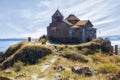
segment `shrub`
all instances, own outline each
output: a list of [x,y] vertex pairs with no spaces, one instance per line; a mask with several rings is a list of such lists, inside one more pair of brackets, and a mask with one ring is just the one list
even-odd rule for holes
[[76,46],[77,49],[81,51],[82,49],[84,55],[85,54],[93,54],[97,52],[101,52],[100,51],[104,54],[106,53],[107,54],[111,54],[112,51],[111,50],[112,45],[111,44],[110,40],[106,38],[105,39],[101,38],[97,38],[99,39],[95,39],[90,42],[86,43]]
[[15,71],[16,72],[20,71],[24,64],[25,63],[20,62],[22,61],[17,61],[14,65],[13,67]]
[[100,49],[100,44],[95,42],[89,42],[84,44],[83,43],[82,48],[88,48],[92,50],[99,49]]
[[103,39],[105,38],[99,38],[94,40],[93,41],[93,42],[100,43],[100,47],[102,52],[107,53],[111,53],[111,45],[112,47],[111,42],[108,38]]
[[[44,46],[36,45],[26,45],[28,46],[24,46],[14,57],[13,60],[17,61],[15,60],[21,60],[21,61],[26,63],[27,64],[34,64],[38,62],[38,59],[43,58],[43,57],[52,53],[51,49],[48,48]],[[20,57],[21,56],[23,57]]]
[[99,73],[118,73],[120,70],[120,68],[114,64],[112,63],[104,63],[99,65],[98,65],[96,69]]
[[46,41],[46,39],[42,39],[40,40],[41,44],[46,44],[47,39]]
[[46,44],[47,40],[47,37],[44,35],[40,37],[38,41],[39,41],[43,44]]
[[68,52],[62,54],[60,55],[66,58],[69,59],[76,61],[83,62],[88,62],[88,61],[84,56],[74,53],[66,53]]
[[80,45],[76,46],[77,49],[81,51],[81,53],[85,54],[86,55],[90,54],[94,54],[94,53],[99,51],[100,49],[100,44],[95,42],[90,42]]
[[90,54],[94,54],[94,52],[87,48],[83,48],[81,51],[81,53],[86,55]]

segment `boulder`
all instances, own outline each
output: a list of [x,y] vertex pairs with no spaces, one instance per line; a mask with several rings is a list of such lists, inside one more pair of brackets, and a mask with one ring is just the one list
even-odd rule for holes
[[92,70],[88,67],[83,67],[82,69],[82,73],[86,76],[91,76],[96,72]]
[[79,66],[76,66],[72,68],[72,71],[79,74],[84,74],[86,76],[92,76],[92,75],[97,73],[97,71],[93,70],[88,67],[84,67],[80,68]]
[[61,79],[61,74],[57,73],[56,73],[53,80],[57,80]]
[[82,71],[80,67],[78,66],[74,66],[73,68],[72,66],[72,71],[76,73],[80,73],[78,74],[82,73]]
[[56,68],[59,72],[60,71],[64,70],[64,67],[63,66],[59,66]]
[[92,70],[88,67],[83,67],[82,69],[83,73],[88,72],[92,72]]

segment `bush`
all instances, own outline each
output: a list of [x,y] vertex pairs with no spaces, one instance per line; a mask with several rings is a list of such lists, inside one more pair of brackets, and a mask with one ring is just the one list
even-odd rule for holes
[[43,44],[46,44],[47,40],[47,37],[44,35],[40,37],[38,41],[39,41]]
[[83,43],[82,48],[88,48],[92,50],[99,49],[100,49],[100,44],[95,42],[89,42],[84,44]]
[[111,49],[112,45],[111,46],[111,41],[107,38],[103,39],[105,38],[99,38],[94,40],[93,41],[93,42],[100,43],[100,47],[102,52],[107,53],[111,53]]
[[14,65],[13,67],[16,73],[17,72],[21,70],[21,69],[24,65],[25,64],[20,61],[17,61]]
[[99,66],[95,69],[100,73],[118,73],[120,70],[120,68],[114,64],[112,63],[105,63],[98,65]]
[[84,62],[88,62],[88,58],[87,60],[84,56],[74,53],[64,53],[60,55],[68,59],[70,59],[75,61]]
[[[34,64],[38,62],[38,59],[43,58],[43,57],[52,53],[51,49],[48,48],[44,46],[36,45],[26,45],[28,46],[24,46],[14,57],[13,60],[16,60],[14,61],[19,60],[20,60],[25,63],[28,64]],[[21,56],[23,57],[20,57]]]
[[46,44],[47,39],[46,41],[46,39],[41,39],[40,42],[42,44]]
[[96,52],[99,52],[100,48],[100,44],[95,42],[87,42],[89,43],[85,43],[81,45],[76,46],[77,49],[81,51],[81,53],[86,54],[84,55],[93,54]]
[[81,53],[86,55],[90,54],[94,54],[94,52],[87,48],[83,48],[81,51]]

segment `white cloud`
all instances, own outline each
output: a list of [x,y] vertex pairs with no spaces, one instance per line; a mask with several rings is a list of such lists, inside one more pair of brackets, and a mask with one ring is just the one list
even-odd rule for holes
[[35,31],[37,32],[29,33],[30,32],[22,34],[21,36],[23,37],[27,37],[38,38],[42,35],[45,35],[46,33],[46,28],[41,28],[37,30]]
[[102,20],[98,22],[95,22],[94,24],[95,26],[102,25],[108,23],[109,23],[117,20],[113,19],[110,19],[112,20]]
[[[97,29],[98,31],[98,36],[103,35],[120,35],[119,30],[120,22],[117,21],[120,20],[120,12],[119,10],[120,4],[118,0],[97,0],[71,0],[67,1],[63,0],[43,0],[37,1],[39,0],[34,0],[34,2],[29,2],[33,4],[30,7],[30,5],[26,7],[22,8],[17,8],[18,6],[20,7],[24,6],[20,3],[15,9],[9,9],[5,8],[5,10],[2,10],[0,14],[0,20],[2,23],[0,26],[0,27],[5,26],[6,28],[9,27],[14,30],[14,34],[11,31],[11,36],[12,38],[12,34],[20,35],[20,37],[25,37],[29,36],[38,37],[43,34],[46,34],[46,27],[51,21],[51,15],[57,10],[55,9],[60,9],[60,10],[66,18],[69,14],[73,13],[81,19],[90,19],[90,20]],[[7,31],[0,30],[0,34],[5,33],[5,31],[7,35]],[[2,6],[0,5],[0,7],[4,7]],[[27,2],[25,1],[24,1],[25,3]],[[1,38],[1,34],[0,36]]]

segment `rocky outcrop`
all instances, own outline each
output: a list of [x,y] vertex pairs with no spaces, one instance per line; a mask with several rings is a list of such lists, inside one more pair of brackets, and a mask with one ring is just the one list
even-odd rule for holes
[[84,74],[86,76],[92,76],[92,75],[97,73],[97,71],[93,70],[88,67],[84,67],[80,68],[79,66],[74,66],[73,68],[72,66],[72,71],[79,74]]

